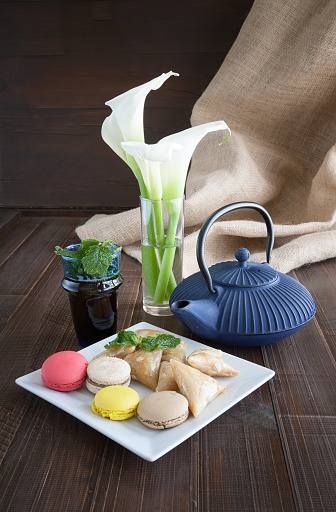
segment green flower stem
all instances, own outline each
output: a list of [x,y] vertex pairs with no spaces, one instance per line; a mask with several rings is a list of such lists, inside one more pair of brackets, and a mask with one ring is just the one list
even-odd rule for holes
[[[142,270],[147,292],[149,298],[153,298],[155,292],[157,280],[159,273],[159,269],[160,267],[155,249],[152,247],[145,246],[141,243],[142,257]],[[151,215],[147,226],[148,241],[151,246],[157,246],[156,240],[155,225],[153,215]],[[140,172],[138,179],[141,197],[148,199],[149,195]]]
[[164,243],[165,243],[164,232],[163,220],[162,211],[162,202],[159,200],[153,200],[153,205],[155,220],[156,232],[157,236],[156,238],[157,244],[156,244],[159,248],[163,247]]
[[[165,294],[172,272],[172,268],[174,260],[176,249],[175,241],[177,225],[179,220],[180,212],[178,208],[174,207],[169,214],[169,218],[166,239],[165,243],[166,247],[164,251],[164,255],[162,260],[156,288],[153,300],[154,304],[159,304],[163,302]],[[170,286],[174,285],[171,281]]]
[[176,283],[175,277],[173,272],[172,269],[169,276],[169,280],[167,286],[167,293],[168,299],[170,298],[171,294],[175,288],[177,284]]
[[149,298],[153,299],[155,292],[156,287],[159,274],[159,265],[156,253],[154,248],[146,246],[141,243],[142,257],[142,270],[144,278],[146,289],[146,293]]
[[[153,200],[153,208],[155,220],[156,236],[156,244],[155,244],[158,248],[159,261],[159,265],[161,264],[164,254],[164,248],[163,248],[165,241],[164,229],[162,211],[162,202],[159,200]],[[151,284],[155,284],[154,285],[153,295],[150,297],[153,298],[155,291],[158,277],[159,273],[159,268],[157,269],[155,268],[153,272],[155,276],[156,281],[154,281],[154,276],[151,276],[152,280]]]
[[[165,240],[163,220],[162,211],[162,202],[153,200],[153,205],[155,218],[155,222],[157,238],[157,245],[159,248],[159,252],[160,262],[162,262],[165,250],[163,247],[165,244]],[[167,291],[168,299],[176,286],[176,281],[173,272],[171,271],[168,284]]]

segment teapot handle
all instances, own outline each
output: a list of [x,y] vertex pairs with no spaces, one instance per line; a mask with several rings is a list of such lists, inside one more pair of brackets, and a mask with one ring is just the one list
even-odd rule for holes
[[198,237],[196,251],[197,259],[199,267],[204,278],[211,293],[216,293],[215,291],[210,273],[205,261],[204,249],[206,237],[210,228],[215,221],[225,214],[237,209],[250,208],[258,211],[264,218],[267,228],[267,246],[266,251],[267,263],[270,263],[274,240],[274,231],[272,219],[266,209],[257,203],[249,202],[236,202],[238,203],[233,203],[219,209],[209,216],[202,226]]

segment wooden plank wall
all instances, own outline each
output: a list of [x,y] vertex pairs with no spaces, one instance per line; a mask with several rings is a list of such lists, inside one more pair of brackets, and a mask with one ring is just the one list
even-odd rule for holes
[[138,185],[130,170],[112,152],[101,139],[100,130],[103,120],[111,111],[104,103],[115,96],[171,69],[181,74],[179,78],[170,78],[162,88],[148,97],[145,119],[146,141],[152,143],[169,134],[189,127],[192,107],[217,71],[233,43],[252,5],[254,0],[169,0],[61,1],[25,1],[1,1],[0,11],[0,203],[3,207],[52,208],[126,208],[138,205]]

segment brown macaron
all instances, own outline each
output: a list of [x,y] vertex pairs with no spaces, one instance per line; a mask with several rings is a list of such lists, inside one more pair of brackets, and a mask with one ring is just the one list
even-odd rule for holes
[[137,414],[138,419],[145,425],[153,429],[164,429],[173,427],[178,425],[185,421],[189,417],[188,400],[182,395],[174,391],[162,391],[152,393],[143,398],[138,405]]

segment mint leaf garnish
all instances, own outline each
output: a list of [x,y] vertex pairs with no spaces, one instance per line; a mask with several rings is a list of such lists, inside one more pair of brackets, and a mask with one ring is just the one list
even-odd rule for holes
[[175,348],[178,346],[181,340],[172,335],[163,333],[164,334],[158,334],[155,336],[149,336],[140,339],[140,348],[147,351],[151,352],[158,348],[162,349]]
[[108,247],[101,247],[98,245],[91,245],[85,255],[82,259],[83,266],[85,271],[89,274],[103,274],[105,272],[112,262],[112,253]]
[[55,254],[62,256],[70,257],[76,259],[80,259],[80,257],[78,254],[78,252],[72,251],[65,249],[61,248],[60,246],[56,246],[55,249]]
[[111,348],[115,346],[124,346],[122,345],[137,346],[143,350],[151,352],[158,348],[162,349],[175,348],[178,346],[181,340],[178,338],[172,335],[164,333],[153,336],[149,336],[142,338],[138,339],[136,335],[133,331],[121,330],[118,334],[115,340],[110,342],[103,347],[106,349]]
[[117,336],[116,339],[110,342],[106,345],[103,347],[106,349],[111,348],[115,346],[120,346],[127,345],[134,346],[138,345],[139,341],[136,335],[133,331],[122,330],[120,331],[119,331]]
[[75,259],[80,260],[86,273],[92,275],[103,275],[112,263],[113,255],[121,251],[123,247],[119,246],[112,252],[110,247],[115,247],[115,243],[106,239],[102,242],[95,239],[84,239],[81,243],[77,251],[72,251],[56,246],[55,249],[55,254]]
[[100,242],[98,240],[92,239],[86,239],[82,241],[80,246],[77,251],[77,254],[81,255],[79,256],[81,257],[85,256],[85,255],[91,246],[99,246]]

